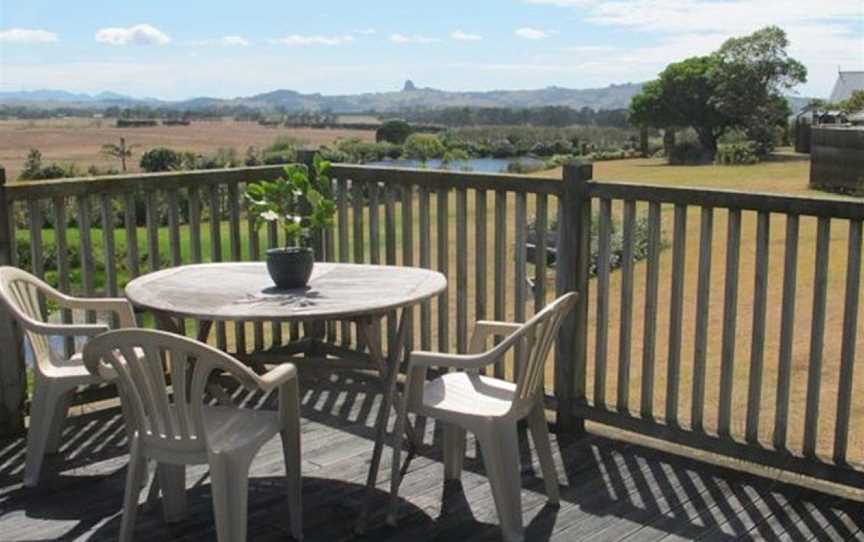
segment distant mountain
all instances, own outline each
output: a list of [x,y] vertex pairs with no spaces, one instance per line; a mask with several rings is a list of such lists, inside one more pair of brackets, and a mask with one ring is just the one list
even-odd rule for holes
[[[92,109],[102,109],[113,106],[145,106],[198,111],[237,107],[246,107],[263,111],[331,111],[341,113],[351,113],[372,111],[391,112],[408,109],[435,109],[449,107],[496,107],[523,108],[547,106],[567,106],[579,109],[585,107],[597,110],[627,108],[633,96],[641,90],[642,83],[629,83],[589,89],[570,89],[555,86],[531,90],[451,91],[419,87],[409,79],[400,91],[340,95],[304,94],[291,90],[281,89],[251,96],[228,99],[201,97],[179,101],[166,101],[149,98],[139,99],[112,92],[102,92],[94,95],[73,93],[60,90],[44,90],[13,92],[0,92],[0,104],[45,108],[60,107],[76,107]],[[796,112],[807,102],[807,98],[789,97],[791,108]]]

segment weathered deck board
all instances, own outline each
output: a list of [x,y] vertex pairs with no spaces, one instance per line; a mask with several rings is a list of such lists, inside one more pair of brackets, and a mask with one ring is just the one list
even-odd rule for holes
[[[784,540],[859,540],[864,526],[864,504],[858,503],[599,436],[554,439],[553,446],[562,492],[561,508],[547,506],[535,454],[527,441],[523,441],[523,504],[527,540],[732,540],[738,538]],[[24,439],[0,441],[0,540],[114,540],[119,526],[126,463],[125,434],[118,408],[76,415],[65,429],[60,457],[50,459],[43,486],[30,490],[21,487]],[[371,455],[374,421],[380,399],[375,381],[357,373],[332,376],[310,371],[303,379],[303,418],[301,427],[304,458],[304,528],[307,540],[345,541],[355,539],[353,521],[365,493],[363,484]],[[366,540],[500,540],[494,506],[477,449],[470,441],[462,481],[444,486],[438,432],[410,463],[401,488],[399,525],[396,529],[384,525],[389,454],[385,454]],[[265,446],[252,466],[248,531],[250,540],[289,540],[283,489],[283,466],[278,438]],[[189,518],[173,525],[163,523],[159,509],[140,511],[136,526],[138,538],[170,541],[211,539],[215,536],[208,478],[204,467],[188,468]]]

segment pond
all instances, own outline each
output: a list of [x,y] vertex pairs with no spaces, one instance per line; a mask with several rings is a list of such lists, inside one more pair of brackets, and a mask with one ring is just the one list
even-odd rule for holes
[[441,159],[430,159],[424,165],[420,160],[406,159],[387,160],[368,163],[367,165],[392,167],[417,168],[457,171],[467,171],[483,173],[506,173],[510,162],[517,161],[529,166],[542,165],[544,161],[525,156],[516,158],[474,158],[466,160],[453,161],[443,165]]

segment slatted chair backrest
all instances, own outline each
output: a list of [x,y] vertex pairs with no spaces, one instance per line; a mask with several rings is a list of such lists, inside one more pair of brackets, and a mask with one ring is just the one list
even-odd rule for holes
[[57,291],[36,277],[20,269],[13,267],[1,267],[0,272],[0,296],[11,311],[20,326],[32,348],[37,369],[45,373],[54,360],[52,356],[59,355],[51,349],[48,335],[35,331],[39,325],[46,323],[46,315],[44,311],[44,296],[60,295]]
[[544,375],[546,362],[558,336],[558,332],[563,321],[574,307],[579,295],[575,293],[569,293],[560,297],[546,307],[527,322],[522,331],[524,333],[521,363],[517,364],[518,373],[516,381],[517,387],[517,398],[513,408],[519,410],[523,408],[532,406],[537,395],[543,393]]
[[204,431],[202,412],[208,379],[214,371],[226,371],[248,390],[257,388],[255,373],[232,357],[210,346],[188,338],[160,331],[139,329],[125,329],[105,333],[86,343],[83,352],[84,363],[91,372],[101,363],[108,363],[117,373],[123,400],[127,402],[126,411],[134,415],[134,425],[147,443],[167,450],[179,452],[203,452],[206,448],[206,435]]

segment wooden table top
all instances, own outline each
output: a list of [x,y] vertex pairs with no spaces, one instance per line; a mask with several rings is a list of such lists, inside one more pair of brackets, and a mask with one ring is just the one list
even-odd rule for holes
[[274,286],[263,262],[236,262],[190,265],[167,269],[142,276],[131,281],[125,288],[126,297],[136,306],[177,317],[222,321],[298,321],[335,320],[378,315],[425,300],[443,292],[447,286],[447,280],[441,273],[423,268],[335,263],[316,263],[308,287],[303,289],[279,290]]

